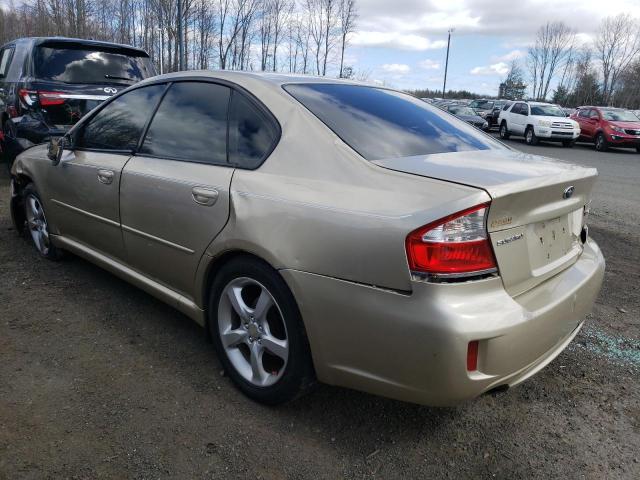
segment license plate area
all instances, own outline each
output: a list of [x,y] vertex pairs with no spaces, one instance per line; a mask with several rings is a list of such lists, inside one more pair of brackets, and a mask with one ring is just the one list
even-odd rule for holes
[[581,225],[581,210],[579,216],[574,212],[562,216],[529,225],[527,236],[530,264],[534,277],[541,273],[549,267],[557,267],[557,263],[573,253],[578,244]]

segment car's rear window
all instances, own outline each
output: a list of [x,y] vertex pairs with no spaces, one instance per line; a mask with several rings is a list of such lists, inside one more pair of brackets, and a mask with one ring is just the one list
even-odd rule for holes
[[36,48],[34,54],[35,77],[42,80],[50,80],[71,83],[109,83],[136,82],[155,75],[155,71],[148,57],[142,54],[133,54],[133,52],[113,50],[102,50],[80,45],[59,46],[41,46]]
[[341,84],[289,84],[283,88],[299,101],[364,158],[370,161],[399,157],[462,151],[484,150],[494,148],[505,148],[498,142],[478,131],[473,127],[407,94],[376,87]]

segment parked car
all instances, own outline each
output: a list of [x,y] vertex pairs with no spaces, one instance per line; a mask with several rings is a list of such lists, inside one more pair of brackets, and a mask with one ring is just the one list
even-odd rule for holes
[[501,138],[507,139],[512,135],[524,136],[526,143],[535,146],[539,140],[552,141],[560,141],[566,147],[572,147],[580,134],[580,127],[577,122],[566,117],[564,111],[556,105],[540,102],[528,102],[520,101],[513,104],[505,110],[501,111],[499,117]]
[[498,121],[500,112],[505,108],[505,106],[511,105],[512,101],[506,100],[495,101],[492,109],[490,114],[485,117],[488,123],[490,129],[494,127],[498,127],[499,123]]
[[485,119],[490,116],[494,106],[495,102],[494,100],[480,99],[474,99],[468,106],[473,109],[480,116]]
[[587,106],[578,108],[571,118],[580,123],[581,133],[579,140],[594,143],[596,150],[605,151],[610,147],[635,148],[640,154],[640,121],[633,112],[622,109],[606,107],[593,107]]
[[0,49],[0,116],[4,138],[0,147],[9,166],[19,152],[35,144],[48,141],[50,137],[61,136],[87,112],[112,95],[136,82],[157,74],[146,52],[140,49],[112,43],[57,37],[41,38],[21,38],[3,45]]
[[307,390],[317,380],[404,400],[435,405],[451,405],[495,389],[514,385],[536,373],[558,355],[577,334],[599,291],[604,273],[604,257],[586,229],[586,212],[597,171],[516,151],[413,96],[390,89],[325,78],[242,72],[202,72],[173,73],[143,81],[111,98],[79,121],[64,138],[24,150],[13,163],[11,211],[18,231],[26,230],[42,256],[53,260],[64,250],[80,255],[166,301],[207,328],[227,374],[246,395],[266,403],[281,403]]
[[480,129],[486,131],[489,129],[489,125],[487,121],[480,117],[474,110],[467,106],[453,104],[455,105],[449,105],[445,107],[445,110],[459,118],[464,121]]

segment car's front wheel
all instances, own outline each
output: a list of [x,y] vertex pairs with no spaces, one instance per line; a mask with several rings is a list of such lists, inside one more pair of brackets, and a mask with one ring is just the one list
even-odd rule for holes
[[595,149],[598,151],[603,152],[607,150],[608,149],[608,145],[605,137],[603,133],[598,133],[595,140]]
[[531,127],[528,127],[525,133],[525,140],[528,145],[537,145],[538,143],[538,138],[535,133],[534,128],[530,126]]
[[510,134],[509,133],[506,122],[504,121],[503,121],[500,126],[499,132],[500,138],[505,140],[509,139]]
[[213,283],[209,303],[209,328],[215,348],[226,372],[236,385],[247,395],[253,399],[266,404],[279,404],[295,398],[313,384],[314,377],[309,348],[301,318],[295,299],[280,275],[267,264],[249,257],[239,257],[224,265],[218,273]]
[[51,243],[49,229],[49,225],[45,213],[44,207],[39,194],[33,184],[28,184],[23,191],[23,201],[26,224],[26,228],[38,252],[44,257],[54,260],[60,258],[60,251]]

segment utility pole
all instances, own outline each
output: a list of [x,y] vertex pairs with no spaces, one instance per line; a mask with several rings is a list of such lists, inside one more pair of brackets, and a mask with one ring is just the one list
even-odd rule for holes
[[443,100],[446,96],[446,90],[447,72],[448,68],[449,52],[450,47],[451,33],[456,29],[452,28],[451,27],[448,31],[448,38],[447,49],[445,67],[443,88],[442,95]]
[[180,71],[184,70],[184,41],[182,19],[183,21],[182,8],[182,0],[177,0],[177,20],[178,24],[177,27],[177,31],[179,52],[179,69]]

